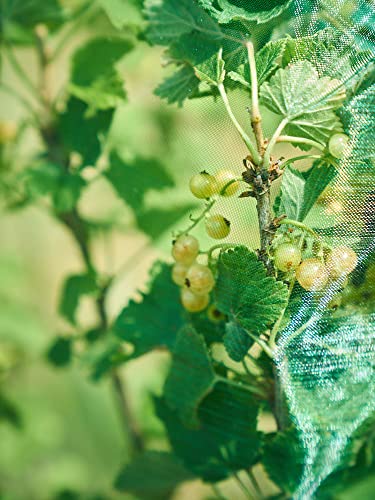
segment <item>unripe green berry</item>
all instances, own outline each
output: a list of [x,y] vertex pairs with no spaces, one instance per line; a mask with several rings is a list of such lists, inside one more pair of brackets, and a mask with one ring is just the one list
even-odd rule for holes
[[230,222],[221,215],[219,214],[214,214],[207,217],[205,223],[206,231],[209,236],[215,239],[222,239],[228,236],[230,232]]
[[347,146],[349,141],[349,137],[345,134],[339,133],[340,134],[335,134],[330,138],[328,146],[330,154],[336,158],[341,159]]
[[216,185],[216,181],[214,177],[206,172],[202,172],[195,175],[190,179],[189,186],[191,191],[194,196],[200,199],[207,199],[211,197],[215,193]]
[[288,272],[295,269],[300,263],[302,257],[300,249],[295,245],[291,243],[284,243],[279,245],[276,249],[274,257],[274,261],[276,268],[284,272]]

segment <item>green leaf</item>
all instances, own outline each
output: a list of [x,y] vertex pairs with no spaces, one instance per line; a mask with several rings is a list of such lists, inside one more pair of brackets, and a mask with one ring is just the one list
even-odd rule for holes
[[163,422],[166,428],[171,445],[175,454],[182,459],[186,467],[205,481],[216,482],[232,475],[234,471],[248,468],[258,461],[261,442],[261,434],[256,431],[259,406],[252,394],[241,387],[235,387],[224,382],[218,382],[210,394],[204,399],[199,408],[198,414],[201,425],[199,429],[190,429],[183,425],[176,412],[170,409],[163,399],[156,400],[156,414]]
[[101,341],[91,345],[89,349],[88,348],[80,360],[89,367],[91,379],[95,382],[99,381],[104,376],[112,372],[114,368],[121,365],[127,361],[127,356],[122,343],[117,337],[115,337],[111,331],[107,331]]
[[94,115],[97,110],[104,110],[113,108],[122,103],[125,98],[124,82],[115,67],[116,63],[133,48],[133,43],[129,40],[121,38],[97,38],[90,41],[75,52],[72,62],[72,66],[71,83],[69,89],[72,94],[89,105],[86,116]]
[[331,135],[336,132],[340,131],[342,127],[339,119],[335,112],[342,104],[345,94],[341,94],[342,88],[338,87],[336,83],[328,77],[319,77],[318,72],[309,61],[298,61],[287,68],[278,70],[269,82],[264,83],[260,90],[261,103],[287,121],[285,129],[289,135],[307,138],[318,142],[324,146],[326,146]]
[[187,0],[145,0],[146,15],[149,20],[149,24],[146,33],[147,38],[152,44],[167,45],[175,40],[180,36],[195,31],[199,31],[203,33],[207,33],[211,36],[220,35],[220,30],[215,21],[198,6],[195,1]]
[[[37,24],[45,24],[51,29],[58,27],[64,20],[64,14],[59,0],[48,0],[48,3],[44,0],[2,0],[0,3],[0,39],[5,37],[8,42],[23,43],[34,43],[35,39],[30,32]],[[21,30],[25,36],[20,37]],[[29,38],[25,34],[28,32],[30,33]]]
[[72,324],[75,325],[76,321],[75,314],[80,300],[82,296],[94,294],[98,290],[95,277],[89,274],[82,275],[73,275],[68,277],[64,283],[59,306],[59,313]]
[[77,173],[71,173],[66,171],[58,165],[51,163],[42,163],[27,169],[21,173],[20,180],[24,185],[27,197],[34,200],[41,196],[49,195],[51,196],[54,208],[57,213],[65,213],[71,211],[76,205],[80,197],[82,190],[86,184],[83,178]]
[[221,381],[216,384],[214,389],[205,399],[199,408],[199,417],[202,423],[203,428],[206,428],[218,441],[221,440],[224,446],[225,450],[224,458],[230,470],[248,469],[258,461],[262,434],[257,432],[257,422],[259,410],[259,403],[254,399],[254,395],[240,386],[230,385],[224,381]]
[[249,251],[246,247],[237,247],[233,250],[229,250],[221,253],[218,264],[218,276],[215,289],[217,308],[228,315],[253,334],[259,334],[268,328],[279,316],[286,306],[288,293],[286,285],[267,275],[265,267],[257,258],[254,252]]
[[223,339],[224,346],[228,354],[231,359],[237,362],[241,362],[244,358],[254,342],[244,329],[240,327],[237,323],[232,321],[226,324],[226,332]]
[[275,41],[271,41],[264,46],[261,50],[256,53],[256,64],[258,81],[258,85],[261,86],[276,70],[279,66],[279,63],[284,52],[286,43],[286,39],[282,39]]
[[161,163],[157,159],[136,157],[132,162],[124,161],[114,150],[110,156],[110,166],[105,175],[121,198],[135,211],[141,210],[144,206],[144,198],[147,192],[155,190],[161,190],[175,185],[173,179]]
[[185,99],[194,97],[198,91],[200,81],[195,74],[194,69],[190,66],[183,66],[170,76],[165,79],[155,90],[155,95],[159,96],[162,99],[166,99],[169,104],[176,103],[181,107]]
[[21,429],[22,425],[22,418],[20,413],[17,407],[11,400],[4,396],[4,394],[0,393],[0,423],[5,422],[9,423],[17,429]]
[[76,206],[81,194],[82,190],[86,184],[85,180],[80,175],[61,172],[58,184],[52,194],[53,205],[56,212],[59,213],[66,213],[71,211]]
[[53,365],[57,367],[64,367],[68,365],[71,361],[72,357],[72,339],[65,337],[59,337],[53,341],[46,354],[48,361]]
[[[246,0],[216,0],[199,0],[200,5],[201,5],[210,12],[213,16],[217,18],[218,22],[226,24],[236,20],[257,22],[258,23],[265,23],[270,21],[285,11],[291,4],[293,0],[268,0],[266,3],[259,0],[253,0],[250,2]],[[216,4],[220,7],[220,10],[216,8]]]
[[143,6],[143,0],[99,0],[99,3],[102,7],[106,13],[108,17],[114,26],[118,30],[124,30],[127,26],[129,22],[129,16],[135,8],[140,10]]
[[[181,459],[188,470],[206,481],[215,482],[223,479],[229,476],[230,472],[221,451],[222,440],[220,435],[214,437],[205,426],[199,429],[190,429],[183,425],[176,412],[170,409],[165,400],[160,398],[155,400],[155,406],[156,414],[163,423],[166,429],[173,452]],[[224,431],[223,438],[227,435]]]
[[289,218],[299,221],[303,221],[321,194],[337,175],[337,170],[331,165],[323,161],[317,160],[309,170],[305,172],[301,172],[290,166],[285,169],[282,178],[281,191],[275,202],[274,210],[277,216],[285,215]]
[[311,62],[317,69],[319,76],[326,76],[339,79],[343,82],[353,78],[356,72],[356,65],[355,61],[361,60],[361,64],[364,68],[372,58],[371,55],[359,50],[358,46],[353,36],[346,30],[342,31],[329,27],[312,35],[288,39],[282,62],[283,66],[299,61],[304,60]]
[[159,238],[164,233],[170,229],[170,227],[177,223],[183,216],[192,211],[196,207],[190,204],[180,206],[162,209],[163,208],[149,208],[139,211],[135,214],[138,228],[154,240]]
[[42,163],[42,164],[29,168],[22,174],[22,178],[25,182],[27,192],[30,197],[35,198],[55,192],[58,188],[61,175],[61,169],[58,165],[51,163]]
[[172,349],[175,343],[177,333],[183,324],[183,309],[179,301],[179,288],[171,281],[171,266],[157,262],[151,270],[151,280],[148,293],[142,293],[142,302],[130,301],[128,306],[121,312],[114,325],[114,332],[118,337],[134,346],[134,350],[129,358],[136,358],[156,348],[165,348]]
[[70,94],[74,96],[87,104],[88,106],[85,116],[89,118],[94,116],[98,110],[106,110],[115,108],[124,103],[126,96],[123,79],[118,74],[114,74],[109,77],[99,77],[91,86],[83,87],[73,84],[69,84],[68,89]]
[[264,452],[262,462],[270,478],[275,484],[283,489],[287,493],[292,495],[299,483],[304,463],[304,453],[295,428],[289,428],[288,430],[271,435],[268,435],[264,447]]
[[[256,59],[256,64],[258,84],[259,87],[273,75],[278,67],[286,45],[287,39],[283,39],[275,41],[270,41],[256,53],[255,57]],[[236,70],[228,73],[228,76],[234,81],[238,82],[245,87],[251,89],[251,81],[249,63],[247,61]]]
[[94,165],[101,153],[101,147],[100,136],[105,136],[112,122],[113,110],[100,111],[93,117],[87,117],[88,104],[72,96],[68,101],[66,109],[59,117],[58,128],[61,139],[66,149],[70,152],[77,152],[82,156],[83,166]]
[[200,425],[196,414],[199,404],[212,388],[215,382],[215,375],[203,336],[199,335],[192,326],[185,326],[178,333],[175,345],[173,349],[172,365],[168,376],[165,383],[164,392],[166,401],[170,408],[176,410],[183,423],[189,427],[196,427]]
[[220,49],[219,52],[207,60],[203,63],[195,66],[194,68],[196,76],[203,82],[207,83],[207,84],[216,86],[220,84],[224,81],[225,75],[225,63],[222,57],[222,49]]
[[170,497],[176,487],[183,482],[194,479],[194,477],[181,463],[179,459],[170,453],[161,451],[148,450],[137,456],[120,472],[115,481],[115,488],[121,491],[135,495],[138,498],[145,499],[162,500]]
[[[194,328],[199,334],[203,335],[206,343],[209,346],[214,343],[219,343],[223,342],[223,337],[225,333],[225,319],[223,318],[215,319],[217,318],[212,319],[208,316],[207,311],[200,313],[194,313],[190,315],[190,322]],[[215,309],[216,312],[223,316],[219,311]]]

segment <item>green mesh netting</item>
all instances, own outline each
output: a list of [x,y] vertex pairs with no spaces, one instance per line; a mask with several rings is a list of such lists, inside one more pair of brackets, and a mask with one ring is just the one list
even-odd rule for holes
[[[277,363],[281,386],[285,392],[291,412],[298,428],[306,453],[301,481],[294,497],[298,499],[311,498],[324,479],[337,467],[355,432],[375,411],[375,315],[371,311],[359,313],[353,308],[353,314],[329,320],[323,319],[324,313],[339,285],[329,287],[318,302],[313,304],[313,297],[306,298],[293,315],[289,324],[282,333],[278,346]],[[353,141],[341,161],[339,175],[335,183],[332,198],[339,192],[344,216],[341,221],[346,230],[335,229],[330,236],[339,244],[354,244],[359,253],[359,269],[373,254],[375,247],[375,226],[373,216],[373,204],[375,145],[375,87],[373,84],[354,98],[347,106],[345,111],[349,126],[347,131]],[[327,2],[327,21],[342,38],[342,51],[337,52],[337,58],[322,57],[314,62],[322,74],[340,75],[350,59],[351,70],[345,73],[348,82],[374,59],[374,47],[371,37],[375,18],[373,4],[360,1],[354,23],[339,15],[343,2]],[[296,21],[295,31],[300,36],[316,33],[318,24],[311,23],[306,27]],[[348,45],[363,48],[362,57],[352,58]],[[297,9],[303,8],[303,2],[297,2]]]

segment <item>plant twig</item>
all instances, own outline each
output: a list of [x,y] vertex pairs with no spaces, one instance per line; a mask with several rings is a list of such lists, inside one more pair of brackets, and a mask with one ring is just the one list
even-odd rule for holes
[[15,73],[16,73],[20,80],[38,102],[44,107],[44,102],[40,95],[38,90],[32,82],[18,61],[13,52],[12,47],[8,44],[6,44],[5,47],[6,48],[5,53],[7,56],[8,60],[12,67]]
[[217,498],[221,500],[227,500],[223,493],[221,492],[220,488],[217,484],[213,483],[211,485],[212,489],[214,492]]
[[52,55],[51,56],[50,60],[55,60],[60,54],[66,45],[69,40],[79,29],[86,15],[91,9],[94,5],[96,3],[91,0],[85,3],[84,5],[80,6],[77,10],[72,16],[73,23],[72,24],[63,35],[62,37],[56,46]]
[[224,105],[231,120],[246,145],[248,149],[251,154],[253,162],[258,166],[261,162],[261,157],[258,152],[256,148],[249,137],[243,129],[237,120],[232,110],[223,84],[218,84],[218,89],[223,101]]
[[252,469],[248,469],[250,470],[246,470],[246,472],[251,483],[258,496],[259,500],[263,498],[263,494],[261,490],[260,486],[256,478]]
[[305,144],[315,148],[323,152],[325,151],[325,147],[316,141],[307,138],[291,136],[287,135],[279,135],[275,141],[279,143],[283,142],[299,144]]
[[284,129],[288,123],[288,119],[284,118],[280,123],[269,142],[266,149],[263,160],[263,167],[268,170],[270,162],[271,155],[278,138],[279,138],[281,133]]
[[129,407],[127,399],[125,395],[126,391],[124,386],[124,382],[117,371],[113,370],[111,377],[113,387],[118,400],[118,404],[123,423],[122,427],[125,431],[127,437],[130,441],[130,448],[133,453],[141,453],[144,449],[144,442],[141,433]]
[[198,225],[199,223],[211,209],[214,205],[216,201],[216,199],[212,199],[212,200],[208,202],[205,208],[197,218],[193,219],[193,223],[185,230],[178,234],[183,235],[189,233],[192,229]]
[[251,109],[251,122],[252,126],[255,136],[258,150],[261,155],[264,153],[264,136],[262,126],[262,120],[260,111],[259,107],[258,88],[258,84],[256,64],[254,50],[254,44],[249,40],[246,44],[248,55],[251,79],[252,108]]
[[306,154],[308,155],[302,155],[290,158],[286,160],[281,162],[279,165],[279,169],[281,170],[286,168],[287,166],[296,162],[299,161],[306,159],[312,159],[317,160],[323,158],[319,155],[310,155]]
[[26,110],[30,113],[33,119],[38,127],[40,125],[39,121],[39,117],[32,105],[25,97],[20,94],[12,87],[2,82],[0,82],[0,92],[1,90],[11,95],[23,105]]
[[320,241],[321,237],[311,228],[303,223],[302,222],[287,218],[286,218],[279,220],[279,224],[282,225],[291,225],[311,234],[315,239]]

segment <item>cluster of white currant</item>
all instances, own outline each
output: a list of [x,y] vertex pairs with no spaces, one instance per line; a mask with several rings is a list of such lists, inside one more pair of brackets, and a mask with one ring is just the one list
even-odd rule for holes
[[305,289],[309,291],[322,291],[330,282],[345,278],[357,267],[358,259],[356,253],[349,247],[342,246],[333,248],[326,259],[314,257],[303,259],[301,250],[299,246],[291,242],[292,243],[282,243],[276,249],[274,255],[274,265],[279,270],[288,273],[295,272],[295,276],[299,284]]
[[212,272],[209,267],[198,263],[196,260],[199,254],[199,242],[195,237],[185,234],[181,234],[173,243],[172,253],[175,263],[172,269],[172,279],[177,285],[181,287],[181,301],[184,308],[190,312],[199,312],[205,309],[208,305],[210,300],[209,295],[215,284],[215,280]]
[[[234,195],[238,192],[240,185],[236,176],[231,170],[222,170],[213,175],[210,174],[204,171],[193,176],[190,180],[189,186],[192,193],[197,199],[209,199],[215,196],[220,196],[229,197]],[[225,217],[220,214],[209,214],[205,220],[205,226],[207,234],[214,239],[221,239],[227,237],[230,232],[230,223]]]

